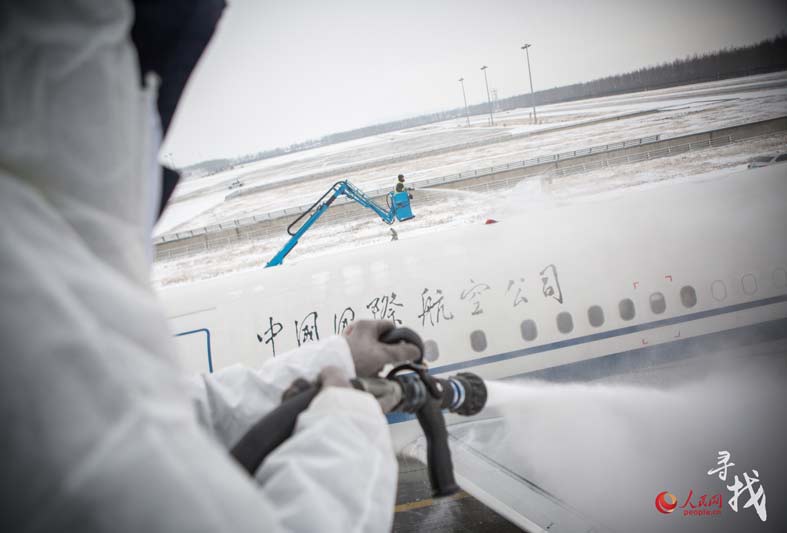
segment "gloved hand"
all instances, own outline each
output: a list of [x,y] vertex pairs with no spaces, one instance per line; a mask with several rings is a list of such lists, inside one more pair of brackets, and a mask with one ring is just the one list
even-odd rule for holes
[[[316,384],[322,387],[341,387],[350,388],[351,386],[348,378],[340,368],[333,366],[326,366],[321,370],[316,382]],[[282,401],[287,400],[312,387],[314,384],[303,378],[298,378],[282,393]]]
[[340,368],[333,366],[326,366],[320,372],[318,380],[322,387],[341,387],[350,388],[351,386],[348,378]]
[[348,325],[343,333],[349,345],[354,363],[357,376],[362,377],[372,377],[377,375],[386,364],[416,360],[419,355],[419,349],[413,345],[404,342],[395,345],[382,343],[378,340],[383,334],[395,327],[394,322],[381,320],[359,320]]

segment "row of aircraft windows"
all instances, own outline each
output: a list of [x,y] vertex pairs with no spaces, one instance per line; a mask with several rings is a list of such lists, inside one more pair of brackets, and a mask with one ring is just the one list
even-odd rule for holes
[[[574,328],[574,320],[572,314],[566,311],[562,311],[556,315],[557,330],[564,334],[570,334]],[[591,305],[587,311],[587,319],[589,324],[595,328],[601,327],[606,322],[604,310],[598,305]],[[520,324],[520,332],[522,339],[528,342],[534,341],[538,336],[538,326],[532,319],[525,319]],[[618,314],[623,321],[632,321],[636,315],[635,303],[630,299],[625,297],[618,304]],[[688,285],[681,288],[680,293],[680,301],[685,308],[689,309],[697,305],[697,295],[695,289]],[[652,312],[657,315],[665,313],[667,304],[662,292],[654,292],[649,297],[649,305]],[[471,348],[477,352],[483,352],[488,346],[484,330],[475,330],[470,335]],[[424,350],[427,361],[435,361],[439,356],[439,350],[435,341],[429,340],[425,342]]]
[[[618,304],[618,314],[623,321],[632,321],[636,315],[635,303],[630,299],[625,297]],[[691,309],[697,304],[697,295],[695,289],[689,285],[681,287],[679,294],[680,301],[684,308]],[[662,292],[654,292],[649,297],[649,306],[652,313],[656,315],[664,314],[668,305]],[[538,329],[536,323],[531,319],[526,319],[520,323],[520,332],[522,339],[528,342],[534,341],[538,336]],[[591,305],[587,311],[587,319],[589,324],[595,328],[601,327],[605,322],[604,310],[599,305]],[[570,312],[562,311],[556,317],[556,324],[559,331],[564,334],[572,333],[574,326],[574,320]],[[481,330],[475,330],[470,335],[470,343],[473,350],[479,353],[487,349],[487,342],[485,333]],[[757,289],[756,279],[750,274],[746,274],[741,280],[743,291],[747,294],[753,294]],[[439,356],[438,346],[435,341],[430,340],[425,343],[425,358],[429,361],[435,361]],[[720,301],[726,298],[726,287],[722,281],[718,280],[711,285],[711,292],[715,299]],[[787,272],[780,268],[775,270],[773,274],[774,284],[778,287],[787,287]]]
[[[587,319],[590,326],[597,328],[603,326],[606,320],[604,310],[598,305],[591,305],[587,311]],[[632,321],[636,315],[635,303],[630,299],[625,297],[618,304],[618,314],[623,321]],[[571,333],[574,328],[574,322],[571,313],[564,311],[556,315],[556,323],[558,331],[564,334]],[[662,314],[666,311],[666,300],[662,292],[654,292],[649,297],[649,304],[651,312],[657,315]],[[537,339],[538,331],[535,321],[528,319],[520,323],[520,332],[523,339],[529,342]],[[683,286],[680,292],[680,299],[683,306],[688,309],[694,307],[698,301],[695,289],[691,286]],[[475,347],[485,343],[485,337],[483,342],[470,343]]]

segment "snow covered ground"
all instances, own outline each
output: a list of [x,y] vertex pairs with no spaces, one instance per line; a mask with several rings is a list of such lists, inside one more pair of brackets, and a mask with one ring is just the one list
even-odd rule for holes
[[[503,220],[509,215],[531,209],[549,209],[552,205],[592,200],[600,195],[621,194],[634,187],[652,187],[679,181],[715,179],[721,174],[744,169],[751,157],[787,150],[787,132],[717,148],[712,148],[654,160],[600,169],[595,171],[561,177],[542,176],[526,180],[511,189],[484,193],[434,189],[429,191],[430,202],[419,201],[417,191],[413,203],[416,219],[395,225],[401,239],[460,225],[482,223],[488,218]],[[157,261],[153,270],[153,284],[159,286],[182,283],[224,275],[229,273],[262,267],[286,241],[287,235],[283,235],[253,242],[240,242],[226,248],[202,251],[189,256]],[[341,225],[317,223],[288,258],[288,262],[303,261],[318,255],[341,252],[347,249],[391,240],[389,228],[370,213],[369,217],[352,220]]]
[[[313,200],[338,179],[348,179],[365,190],[374,189],[392,184],[397,174],[404,173],[411,182],[541,156],[657,134],[668,137],[787,115],[787,72],[565,103],[539,108],[539,125],[529,124],[530,109],[518,109],[496,115],[496,127],[488,127],[488,116],[473,116],[470,127],[461,119],[356,140],[252,163],[217,175],[185,181],[175,192],[175,199],[156,228],[155,235],[196,228],[306,203]],[[447,148],[469,142],[529,132],[527,137],[453,151],[395,163],[385,161],[394,156]],[[239,177],[246,187],[283,182],[275,189],[225,200],[228,185]],[[299,183],[286,184],[287,180],[330,170],[332,175]],[[587,125],[582,123],[638,112],[651,112],[643,115]],[[340,169],[364,163],[370,168],[345,172]],[[575,127],[553,131],[554,127],[567,125]]]

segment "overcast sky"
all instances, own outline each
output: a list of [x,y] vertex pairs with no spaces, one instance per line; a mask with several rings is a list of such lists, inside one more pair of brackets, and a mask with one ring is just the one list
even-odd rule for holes
[[463,106],[458,78],[463,76],[470,105],[486,99],[481,65],[488,65],[489,84],[503,98],[528,91],[527,73],[521,45],[529,41],[535,90],[588,80],[711,50],[756,42],[787,29],[787,3],[782,0],[390,0],[230,0],[213,40],[192,77],[162,153],[180,165],[213,158],[247,154],[374,123]]

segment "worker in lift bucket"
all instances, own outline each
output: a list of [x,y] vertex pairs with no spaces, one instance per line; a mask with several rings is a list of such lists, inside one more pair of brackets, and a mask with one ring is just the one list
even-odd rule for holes
[[[406,187],[405,182],[405,178],[403,174],[399,174],[397,179],[397,183],[395,185],[395,192],[398,193],[415,190],[410,187]],[[409,198],[412,199],[412,194],[408,194]]]
[[[225,1],[27,0],[0,3],[0,139],[0,336],[3,340],[0,397],[3,425],[0,531],[389,531],[392,524],[397,468],[385,416],[372,396],[350,388],[348,377],[374,375],[386,364],[418,357],[414,345],[384,345],[377,339],[394,324],[380,321],[358,321],[341,336],[332,336],[269,360],[258,370],[236,366],[199,376],[186,376],[176,363],[173,333],[150,285],[152,250],[151,230],[176,172],[163,173],[156,162],[160,144],[189,75],[211,37]],[[280,402],[282,393],[298,377],[322,381],[322,390],[298,419],[292,438],[269,455],[252,477],[239,467],[228,451],[251,425]]]

